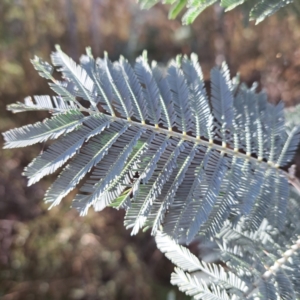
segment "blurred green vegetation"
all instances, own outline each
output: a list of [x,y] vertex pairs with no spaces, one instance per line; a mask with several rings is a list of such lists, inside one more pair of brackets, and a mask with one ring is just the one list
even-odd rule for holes
[[[300,18],[291,12],[283,17],[275,15],[257,26],[245,23],[242,14],[237,10],[224,15],[218,7],[211,7],[189,27],[182,27],[180,20],[169,21],[167,17],[168,9],[160,4],[149,11],[140,11],[134,0],[87,0],[83,1],[69,0],[1,0],[0,8],[0,130],[3,131],[45,118],[46,113],[26,113],[14,115],[6,111],[6,104],[22,100],[26,95],[43,94],[52,94],[45,81],[39,77],[28,60],[37,54],[47,61],[55,44],[60,44],[65,52],[77,60],[87,45],[91,46],[95,56],[102,56],[105,49],[113,61],[122,53],[131,61],[147,48],[150,58],[165,63],[177,54],[197,52],[206,78],[209,79],[209,70],[225,58],[233,74],[239,71],[243,80],[250,84],[256,80],[266,89],[271,101],[278,101],[281,97],[289,106],[298,103],[300,98]],[[26,179],[21,176],[22,170],[46,145],[37,145],[29,148],[12,150],[0,150],[0,298],[6,300],[27,299],[167,299],[168,292],[174,288],[168,282],[173,266],[156,249],[153,239],[146,232],[133,237],[123,227],[123,212],[107,209],[99,213],[90,212],[87,217],[80,218],[75,210],[69,210],[71,197],[67,197],[62,205],[50,211],[42,201],[45,191],[56,174],[31,187],[26,187]],[[188,299],[175,289],[178,299]]]

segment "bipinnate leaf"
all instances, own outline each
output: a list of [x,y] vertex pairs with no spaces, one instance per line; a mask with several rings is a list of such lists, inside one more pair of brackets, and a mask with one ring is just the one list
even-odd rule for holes
[[[55,181],[46,193],[45,199],[51,207],[59,204],[61,200],[80,184],[73,205],[84,216],[92,206],[97,211],[109,206],[126,208],[125,225],[136,235],[141,228],[152,227],[152,235],[160,230],[168,234],[173,240],[190,243],[198,236],[212,238],[217,235],[227,220],[236,215],[237,220],[244,218],[252,230],[257,230],[266,218],[275,226],[283,229],[291,178],[284,168],[291,162],[299,144],[300,129],[285,127],[283,105],[268,103],[264,93],[256,93],[254,88],[248,88],[242,84],[238,86],[230,78],[228,66],[224,63],[221,68],[214,68],[211,72],[211,91],[209,96],[205,89],[202,72],[196,55],[179,57],[171,61],[165,72],[155,63],[149,63],[145,51],[132,68],[123,56],[113,64],[106,53],[103,59],[93,58],[90,47],[78,65],[57,46],[55,51],[51,56],[54,67],[38,58],[32,61],[36,70],[49,81],[51,87],[58,95],[54,97],[46,96],[35,96],[33,101],[27,97],[23,103],[8,106],[12,111],[48,110],[53,116],[41,122],[4,132],[5,148],[21,147],[57,139],[25,168],[24,175],[28,177],[30,185],[62,168]],[[51,76],[55,66],[62,74],[62,81],[56,80]]]

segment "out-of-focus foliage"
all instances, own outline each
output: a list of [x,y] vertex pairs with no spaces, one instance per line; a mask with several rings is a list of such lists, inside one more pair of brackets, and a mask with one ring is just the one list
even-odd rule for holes
[[[137,251],[129,245],[124,244],[124,240],[118,238],[118,233],[110,229],[109,220],[98,217],[92,228],[88,223],[84,225],[78,222],[76,214],[70,213],[64,220],[59,214],[48,216],[40,216],[37,221],[26,224],[12,221],[2,222],[2,227],[12,231],[14,239],[11,248],[10,259],[10,268],[3,268],[1,274],[1,285],[2,293],[8,291],[17,299],[22,299],[22,295],[27,295],[28,300],[30,294],[43,299],[55,299],[65,297],[76,299],[80,299],[84,296],[102,297],[108,299],[116,299],[120,296],[124,299],[130,299],[137,291],[143,297],[150,299],[150,290],[140,276],[133,275],[142,272],[144,266],[138,263]],[[136,282],[136,286],[129,285],[127,290],[118,289],[123,285],[116,284],[120,281],[127,282],[132,269],[131,279]],[[104,240],[99,235],[104,233],[108,234]],[[94,280],[99,280],[99,284],[95,284]],[[72,222],[72,226],[66,223]],[[71,262],[68,257],[72,257]],[[69,261],[67,266],[65,262]]]
[[245,14],[249,15],[249,20],[256,20],[256,24],[262,21],[267,17],[270,16],[276,12],[281,8],[289,4],[293,3],[293,0],[225,0],[158,0],[138,0],[142,8],[148,9],[159,2],[172,5],[169,11],[169,19],[175,19],[186,7],[186,10],[182,18],[182,24],[187,25],[193,23],[198,16],[208,7],[216,3],[220,3],[221,6],[225,8],[226,11],[229,11],[242,4],[242,8]]
[[[100,217],[92,213],[83,223],[76,213],[66,208],[64,212],[64,219],[57,210],[53,215],[44,214],[34,221],[24,223],[12,220],[4,220],[0,222],[2,262],[7,262],[1,267],[0,278],[1,285],[0,292],[1,299],[104,299],[112,300],[117,299],[166,299],[168,288],[163,286],[158,280],[164,281],[164,277],[160,275],[159,270],[160,253],[155,251],[155,245],[148,235],[136,240],[135,244],[129,243],[125,237],[126,233],[122,226],[116,226],[115,220],[121,217],[118,212],[112,212]],[[149,271],[149,264],[153,265]],[[146,262],[141,261],[142,257]]]
[[297,105],[293,107],[290,107],[285,110],[285,115],[287,122],[288,125],[292,127],[300,124],[300,104]]
[[[282,98],[290,107],[300,101],[300,50],[299,46],[300,34],[300,21],[293,12],[281,20],[278,13],[256,26],[252,24],[245,26],[243,14],[236,10],[224,14],[216,8],[210,7],[190,26],[182,27],[179,20],[168,21],[167,8],[160,4],[147,11],[141,11],[135,0],[87,0],[83,1],[67,0],[0,0],[0,132],[29,123],[45,117],[44,113],[30,114],[20,114],[17,118],[5,109],[7,104],[23,100],[24,95],[43,94],[51,93],[45,81],[40,78],[29,62],[36,55],[47,59],[55,44],[60,44],[65,51],[76,60],[87,46],[92,46],[95,56],[103,56],[103,51],[107,50],[112,60],[117,59],[120,54],[132,59],[140,54],[142,49],[148,49],[149,59],[165,62],[179,53],[188,54],[195,51],[198,55],[207,81],[211,67],[226,58],[232,74],[239,72],[242,80],[250,84],[254,81],[260,82],[265,88],[271,100],[275,102]],[[161,260],[162,255],[155,251],[155,245],[150,246],[144,241],[149,241],[149,236],[132,239],[129,232],[123,230],[123,216],[107,211],[80,219],[74,212],[65,213],[70,209],[46,211],[42,203],[42,197],[49,183],[43,182],[27,188],[25,178],[21,177],[22,169],[45,147],[36,146],[31,148],[6,151],[0,150],[0,285],[0,298],[7,300],[17,299],[75,299],[73,294],[69,293],[72,289],[86,290],[84,278],[89,278],[90,282],[89,288],[96,294],[84,294],[80,291],[77,295],[77,299],[103,299],[98,293],[98,288],[103,287],[108,281],[115,283],[114,278],[118,278],[118,286],[123,292],[127,281],[133,274],[133,267],[128,265],[125,259],[116,258],[113,266],[118,264],[122,273],[129,268],[130,272],[126,275],[118,275],[119,268],[106,269],[116,272],[107,280],[99,275],[103,259],[93,249],[111,252],[116,251],[117,246],[106,240],[115,237],[120,241],[118,245],[125,245],[137,251],[135,255],[139,276],[135,278],[140,282],[139,288],[132,289],[135,294],[129,299],[160,299],[152,296],[161,293],[161,299],[166,299],[166,295],[171,288],[169,282],[172,266]],[[88,265],[90,273],[86,275],[83,267],[73,273],[72,265],[77,257],[84,257],[84,251],[95,257],[90,258]],[[80,241],[83,236],[90,233],[94,240],[101,242],[101,246],[81,246]],[[73,232],[66,244],[56,243],[60,232]],[[60,279],[61,272],[74,284],[61,281],[59,288],[53,287],[50,283]],[[116,299],[113,289],[103,288],[107,294],[107,299]],[[100,220],[108,225],[100,230],[92,230]],[[43,285],[41,290],[47,290],[46,294],[41,294],[36,279],[49,284]],[[24,288],[26,284],[36,291],[30,292]],[[175,299],[187,299],[182,294]],[[64,247],[76,250],[65,252]],[[109,227],[116,227],[115,231],[108,231]],[[16,256],[23,257],[21,261],[16,260]],[[155,264],[155,270],[148,274]],[[55,291],[55,296],[49,291]],[[68,207],[70,202],[66,201]]]

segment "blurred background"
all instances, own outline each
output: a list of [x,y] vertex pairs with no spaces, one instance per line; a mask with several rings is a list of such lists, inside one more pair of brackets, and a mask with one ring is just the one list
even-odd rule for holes
[[[167,16],[168,8],[159,4],[149,11],[141,11],[135,0],[0,0],[0,132],[43,119],[48,114],[31,112],[14,115],[6,110],[7,104],[23,100],[25,96],[37,94],[53,94],[44,79],[40,78],[29,62],[35,54],[48,61],[55,44],[60,44],[63,50],[77,61],[87,46],[92,46],[94,56],[103,56],[103,51],[107,51],[111,59],[116,60],[121,53],[132,62],[146,48],[149,58],[166,64],[175,54],[197,52],[206,81],[211,68],[225,59],[229,66],[232,76],[239,72],[243,81],[250,85],[257,80],[260,89],[264,87],[272,103],[283,99],[288,107],[300,102],[300,17],[293,5],[269,18],[256,26],[237,9],[226,14],[217,6],[207,9],[192,26],[182,27],[180,20],[168,21]],[[60,206],[48,211],[42,200],[46,190],[57,174],[29,187],[21,174],[24,167],[45,147],[40,144],[28,148],[11,150],[0,150],[0,299],[9,300],[26,299],[78,299],[82,300],[145,299],[188,299],[169,284],[173,267],[156,248],[153,240],[147,232],[133,237],[123,227],[123,212],[107,209],[99,213],[89,212],[88,216],[81,218],[70,206],[72,195],[66,198]]]

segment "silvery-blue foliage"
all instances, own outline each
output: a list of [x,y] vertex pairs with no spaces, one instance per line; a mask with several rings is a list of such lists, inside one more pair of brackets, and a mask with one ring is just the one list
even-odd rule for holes
[[[150,67],[145,53],[137,59],[133,69],[124,58],[112,64],[107,57],[94,59],[89,49],[78,65],[57,47],[57,51],[52,54],[52,63],[62,74],[62,82],[52,76],[54,67],[38,58],[32,61],[39,74],[50,81],[50,86],[58,95],[53,97],[47,96],[35,96],[33,101],[27,97],[24,103],[10,104],[9,109],[15,112],[34,110],[47,110],[53,115],[50,119],[4,132],[5,148],[21,147],[61,137],[26,167],[24,173],[32,184],[63,166],[58,177],[46,193],[45,200],[52,206],[56,205],[86,177],[74,200],[74,205],[83,216],[92,205],[98,211],[110,205],[127,208],[125,223],[135,235],[141,227],[152,227],[153,235],[160,228],[175,239],[189,243],[198,235],[210,237],[216,235],[230,215],[245,216],[250,227],[254,230],[258,228],[264,218],[268,218],[281,229],[284,223],[289,188],[288,174],[281,169],[291,161],[297,148],[300,134],[299,126],[291,130],[284,127],[284,114],[282,102],[276,105],[268,103],[264,93],[256,93],[254,89],[231,80],[226,64],[211,71],[211,95],[209,99],[204,86],[203,76],[195,54],[190,58],[183,56],[171,61],[165,72],[154,62]],[[271,213],[273,207],[280,207]]]
[[[205,262],[195,255],[187,248],[178,244],[170,237],[160,231],[156,236],[157,247],[176,265],[175,271],[171,277],[171,282],[182,291],[196,299],[210,300],[215,299],[241,299],[286,300],[299,299],[300,295],[300,243],[299,232],[300,228],[299,209],[300,195],[293,190],[289,201],[287,218],[283,229],[279,230],[273,226],[265,219],[257,230],[250,230],[245,219],[240,220],[238,224],[234,224],[228,221],[224,224],[219,234],[215,237],[215,243],[210,243],[210,251],[215,253],[214,262]],[[198,245],[199,251],[205,246],[205,240],[199,239],[193,243]]]
[[[296,276],[293,267],[280,269],[270,281],[260,279],[267,266],[276,260],[282,245],[277,247],[278,235],[268,244],[263,244],[253,235],[270,236],[265,224],[279,232],[285,230],[291,215],[286,222],[290,184],[295,184],[294,174],[285,171],[292,160],[299,143],[300,127],[285,126],[284,106],[281,102],[275,105],[268,102],[264,92],[259,93],[231,78],[226,64],[212,69],[209,96],[206,90],[201,69],[195,54],[183,57],[179,56],[164,70],[156,62],[148,63],[146,52],[137,59],[133,67],[122,57],[113,64],[107,57],[94,59],[90,49],[80,58],[80,64],[76,63],[57,46],[56,51],[51,56],[53,66],[37,57],[31,61],[39,74],[47,79],[56,96],[35,96],[33,101],[29,96],[23,101],[11,105],[7,108],[14,112],[46,110],[53,116],[41,122],[8,131],[3,134],[6,148],[21,147],[56,139],[52,144],[25,168],[24,173],[30,185],[59,170],[59,174],[46,193],[45,200],[51,207],[59,204],[63,198],[80,184],[80,188],[74,198],[73,205],[84,216],[92,206],[97,212],[108,206],[126,209],[125,224],[135,234],[142,228],[151,228],[152,234],[156,235],[159,248],[179,267],[171,280],[183,291],[197,299],[286,299],[295,299],[298,292],[289,276]],[[228,267],[203,262],[177,243],[190,243],[196,239],[216,240],[222,253],[220,257]],[[246,239],[254,245],[253,253],[239,244]],[[197,275],[199,270],[213,280],[209,284]],[[278,251],[273,256],[263,257],[266,248]],[[52,76],[55,66],[62,75],[61,81]],[[237,235],[244,236],[236,242],[236,248],[231,243]],[[257,256],[262,258],[260,262],[256,262]],[[243,268],[245,274],[239,274]]]

